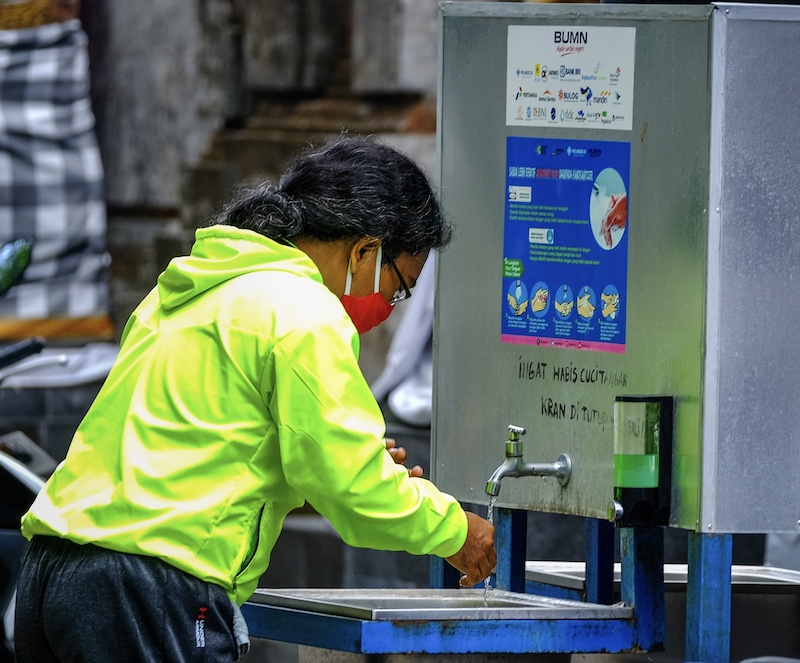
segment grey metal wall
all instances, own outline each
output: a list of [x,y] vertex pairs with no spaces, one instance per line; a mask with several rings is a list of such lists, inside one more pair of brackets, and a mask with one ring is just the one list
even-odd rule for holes
[[[483,488],[490,473],[502,460],[508,423],[526,426],[525,461],[554,462],[560,453],[570,453],[574,466],[572,482],[562,490],[555,480],[530,477],[504,480],[498,505],[603,518],[613,491],[613,397],[626,394],[670,395],[676,398],[671,525],[710,532],[762,532],[794,528],[798,520],[798,479],[785,471],[800,461],[791,404],[798,387],[798,359],[791,340],[799,318],[787,300],[781,308],[765,293],[790,291],[796,271],[797,176],[790,169],[798,138],[778,130],[791,105],[783,90],[800,69],[790,48],[775,48],[789,38],[792,22],[733,22],[736,11],[752,15],[744,5],[725,14],[727,6],[509,5],[442,3],[440,46],[440,181],[444,206],[459,228],[456,239],[439,261],[435,339],[436,373],[432,467],[436,483],[466,502],[487,503]],[[500,342],[507,136],[625,142],[630,145],[627,341],[624,354],[594,352]],[[506,39],[509,25],[608,26],[636,27],[633,130],[506,126]],[[777,64],[782,72],[777,87],[770,72]],[[712,23],[724,24],[712,43]],[[712,122],[712,67],[715,73]]]
[[703,531],[797,531],[800,520],[800,439],[797,424],[797,401],[800,390],[800,355],[796,342],[800,316],[794,305],[793,291],[800,275],[800,175],[797,164],[800,138],[792,120],[800,75],[800,50],[796,49],[800,15],[799,7],[724,4],[715,11],[712,95],[708,323],[706,373],[702,517]]

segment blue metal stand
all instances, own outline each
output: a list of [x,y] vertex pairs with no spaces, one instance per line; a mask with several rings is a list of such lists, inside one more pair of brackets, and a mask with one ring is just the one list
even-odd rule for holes
[[732,534],[701,534],[689,532],[687,593],[686,600],[686,660],[708,663],[727,663],[730,659],[731,593]]
[[495,586],[499,589],[523,593],[525,592],[525,572],[527,533],[527,512],[523,510],[501,508],[496,510],[495,519],[495,540],[498,557]]
[[[663,532],[661,528],[621,529],[622,581],[623,600],[631,607],[587,608],[586,616],[578,617],[573,614],[536,619],[428,620],[370,620],[281,607],[254,600],[244,604],[243,611],[252,636],[362,654],[418,653],[426,654],[493,653],[547,653],[612,652],[657,650],[664,642]],[[525,551],[527,539],[527,511],[502,508],[495,513],[497,551],[496,586],[510,591],[525,592]],[[613,546],[616,530],[599,521],[587,522],[587,596],[609,602],[613,596]],[[439,588],[456,587],[460,574],[442,559],[431,558],[431,586]]]
[[614,593],[614,550],[616,535],[616,529],[611,522],[586,517],[585,562],[584,590],[547,584],[533,580],[526,580],[525,592],[544,596],[574,600],[580,600],[603,605],[610,605],[616,601]]
[[585,575],[586,601],[593,603],[611,605],[614,601],[614,553],[615,529],[611,522],[591,518],[586,518],[585,564]]
[[665,630],[664,579],[663,574],[664,552],[664,530],[659,527],[620,528],[621,588],[621,596],[624,603],[634,608],[636,615],[636,641],[638,646],[647,651],[660,651],[664,650]]

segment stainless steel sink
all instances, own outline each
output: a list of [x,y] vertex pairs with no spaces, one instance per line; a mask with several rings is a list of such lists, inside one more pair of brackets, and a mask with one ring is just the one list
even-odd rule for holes
[[[733,565],[731,569],[731,588],[733,593],[785,593],[800,594],[800,571],[765,566]],[[526,562],[526,579],[533,581],[580,591],[584,590],[585,564],[581,562],[536,562]],[[685,592],[688,575],[688,566],[684,564],[664,564],[665,592]],[[621,574],[620,563],[614,565],[614,582],[619,584]]]
[[491,619],[625,619],[632,617],[632,609],[620,605],[606,606],[492,589],[485,593],[480,589],[282,589],[276,590],[258,589],[249,602],[310,612],[342,616],[365,620],[468,620]]

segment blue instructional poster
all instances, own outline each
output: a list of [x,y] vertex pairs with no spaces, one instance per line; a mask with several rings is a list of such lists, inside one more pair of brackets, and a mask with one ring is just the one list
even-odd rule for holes
[[630,174],[630,143],[618,142],[507,137],[502,310],[502,342],[619,353],[625,353],[628,255],[628,201]]

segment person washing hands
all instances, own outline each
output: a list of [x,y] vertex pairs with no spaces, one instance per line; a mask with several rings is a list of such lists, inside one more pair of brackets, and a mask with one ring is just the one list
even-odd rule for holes
[[17,663],[72,661],[226,662],[237,660],[249,647],[240,607],[255,590],[288,512],[307,502],[324,515],[349,545],[440,556],[462,572],[461,585],[473,586],[488,576],[496,562],[493,527],[422,477],[420,468],[405,469],[406,452],[386,439],[384,418],[358,366],[359,335],[385,320],[402,300],[408,299],[430,251],[447,245],[452,234],[426,176],[412,161],[389,147],[361,138],[345,138],[299,156],[276,185],[263,184],[241,189],[208,226],[198,230],[190,255],[173,259],[124,327],[119,356],[97,398],[77,430],[67,455],[23,518],[22,531],[30,540],[20,573],[16,618]]

